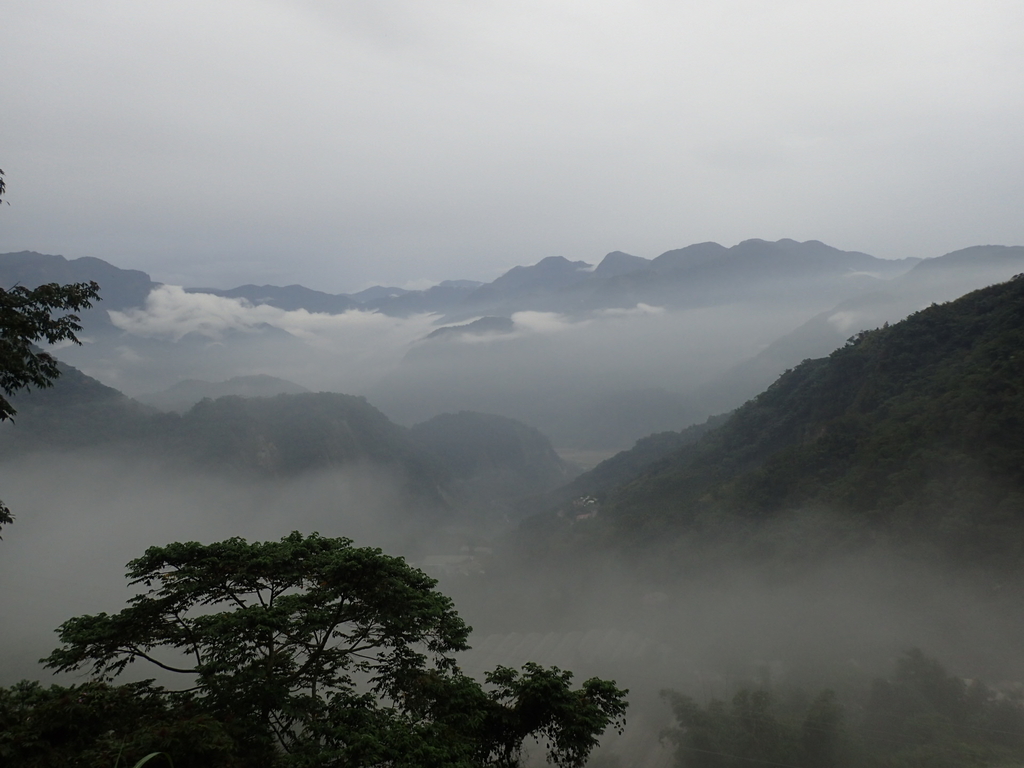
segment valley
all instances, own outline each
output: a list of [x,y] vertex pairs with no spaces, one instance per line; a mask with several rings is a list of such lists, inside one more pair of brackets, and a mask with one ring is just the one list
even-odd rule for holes
[[[730,701],[737,691],[770,690],[787,718],[811,717],[806,700],[829,688],[848,714],[843,739],[861,739],[844,766],[907,758],[909,735],[893,732],[898,748],[872,746],[862,730],[884,707],[870,690],[921,667],[945,686],[966,678],[992,684],[992,701],[1018,701],[1024,672],[1020,541],[1024,540],[1024,356],[1024,248],[980,247],[930,259],[888,262],[814,243],[748,241],[730,249],[704,243],[647,260],[614,251],[596,266],[548,258],[483,286],[459,280],[421,291],[387,289],[334,296],[304,289],[245,286],[236,290],[171,289],[103,262],[20,253],[0,255],[3,284],[102,279],[100,304],[83,315],[82,346],[57,348],[62,374],[53,386],[12,397],[18,415],[0,431],[0,488],[17,521],[4,529],[0,580],[23,585],[0,596],[6,653],[0,685],[39,675],[34,662],[52,647],[52,628],[77,611],[117,610],[121,566],[147,546],[176,540],[277,539],[293,530],[345,537],[404,557],[439,581],[475,634],[459,664],[478,677],[497,664],[539,663],[614,680],[630,692],[629,725],[593,757],[593,765],[670,766],[712,700]],[[1015,742],[983,743],[962,738],[992,758],[1020,754]],[[1012,707],[1002,714],[1015,738],[1024,738],[1024,715]],[[920,717],[953,717],[938,703]],[[698,718],[666,742],[658,734]]]

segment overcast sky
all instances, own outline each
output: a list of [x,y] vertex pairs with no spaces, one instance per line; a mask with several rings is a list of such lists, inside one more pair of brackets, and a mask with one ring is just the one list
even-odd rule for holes
[[609,1],[357,0],[353,2],[5,0],[0,11],[0,166],[6,173],[10,205],[0,210],[0,252],[28,249],[74,257],[95,256],[150,272],[158,280],[193,286],[299,282],[328,291],[356,290],[374,282],[412,286],[449,278],[492,279],[507,268],[555,254],[594,262],[615,248],[647,257],[694,242],[714,240],[729,246],[749,237],[811,239],[884,257],[934,256],[976,243],[1024,244],[1024,4],[1019,0],[823,0]]

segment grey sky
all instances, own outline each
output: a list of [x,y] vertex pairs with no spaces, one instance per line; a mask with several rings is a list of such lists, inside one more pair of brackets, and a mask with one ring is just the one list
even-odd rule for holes
[[403,283],[450,278],[491,279],[509,267],[557,254],[593,262],[614,248],[645,256],[706,239],[731,245],[748,237],[814,239],[884,257],[933,256],[975,243],[1024,244],[1024,3],[977,0],[785,0],[518,2],[376,0],[361,2],[6,0],[0,14],[0,166],[6,171],[11,205],[0,211],[0,249],[98,256],[173,283],[226,286],[247,282],[301,283],[331,291],[355,290],[371,282]]

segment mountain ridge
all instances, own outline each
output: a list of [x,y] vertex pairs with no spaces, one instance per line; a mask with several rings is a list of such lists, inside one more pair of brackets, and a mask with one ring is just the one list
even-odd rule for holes
[[[566,301],[568,310],[631,305],[646,299],[663,299],[672,292],[666,292],[665,278],[691,272],[690,279],[721,281],[725,267],[732,276],[745,270],[765,275],[782,267],[804,269],[816,263],[821,269],[823,255],[890,273],[908,268],[913,259],[883,260],[857,252],[841,251],[816,241],[799,242],[785,239],[774,242],[753,239],[729,248],[715,243],[700,243],[666,252],[650,260],[617,251],[607,254],[597,266],[556,256],[546,257],[535,264],[514,267],[486,285],[466,280],[448,280],[422,291],[376,286],[352,294],[332,294],[295,284],[286,286],[248,284],[226,289],[186,287],[186,292],[243,299],[255,305],[265,304],[289,311],[300,310],[336,314],[359,308],[402,317],[419,312],[438,312],[460,318],[468,313],[500,315],[500,311],[480,312],[481,307],[504,310],[506,316],[517,309],[551,309],[553,301]],[[105,309],[119,310],[143,305],[150,290],[161,285],[141,270],[124,270],[95,257],[70,258],[24,251],[0,255],[0,283],[8,285],[19,283],[33,287],[44,282],[74,282],[94,279],[102,285]]]

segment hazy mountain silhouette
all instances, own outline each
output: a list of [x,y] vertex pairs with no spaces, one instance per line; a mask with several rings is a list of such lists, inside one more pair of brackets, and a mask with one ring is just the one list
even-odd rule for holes
[[508,515],[514,508],[510,502],[527,495],[541,493],[562,485],[578,473],[577,469],[563,461],[554,450],[549,439],[538,430],[513,419],[495,415],[463,411],[455,414],[442,414],[411,428],[410,434],[415,443],[442,463],[451,474],[459,496],[482,508]]
[[268,397],[280,394],[296,394],[308,392],[306,388],[287,380],[263,374],[233,377],[223,382],[214,382],[192,379],[181,380],[164,391],[136,397],[140,402],[164,410],[184,412],[200,401],[207,398],[212,399],[232,395],[247,397]]
[[647,267],[651,264],[651,260],[618,251],[614,251],[607,254],[592,272],[594,278],[601,279],[629,273]]
[[97,258],[85,257],[69,260],[62,256],[42,254],[31,251],[0,254],[0,286],[8,288],[18,284],[31,289],[45,283],[56,282],[62,284],[95,281],[100,285],[101,302],[96,303],[93,308],[79,313],[84,325],[97,332],[114,330],[106,310],[120,310],[143,305],[151,290],[159,285],[143,271],[121,269]]
[[511,333],[515,324],[510,318],[485,316],[467,324],[448,326],[444,326],[428,334],[427,339],[450,339],[454,337],[465,335],[476,335],[492,333]]
[[[427,311],[449,315],[451,321],[478,315],[508,316],[520,310],[539,310],[568,313],[607,308],[631,307],[641,302],[669,306],[698,306],[738,300],[779,301],[796,294],[805,295],[811,283],[819,300],[839,301],[879,281],[909,269],[916,260],[882,260],[861,253],[843,251],[815,242],[749,240],[730,248],[708,242],[670,251],[650,260],[616,251],[608,254],[597,267],[557,256],[548,257],[531,266],[516,266],[487,285],[467,280],[447,280],[432,288],[418,291],[377,285],[354,294],[330,294],[300,286],[245,285],[227,289],[189,287],[188,292],[243,299],[253,304],[334,314],[360,308],[400,317]],[[104,310],[143,306],[148,292],[158,285],[145,272],[119,269],[97,258],[71,259],[27,252],[0,254],[0,283],[6,285],[95,280],[101,284]],[[91,310],[105,327],[110,327],[104,311]]]
[[254,305],[267,305],[290,311],[304,309],[310,312],[319,312],[331,314],[337,314],[363,306],[355,297],[342,294],[330,294],[310,289],[300,285],[291,285],[283,287],[267,285],[260,286],[252,285],[245,285],[231,289],[191,288],[185,289],[191,293],[204,293],[229,298],[239,298],[244,299]]
[[33,451],[99,450],[114,455],[146,456],[186,468],[270,478],[290,476],[316,470],[369,465],[391,471],[401,478],[407,501],[414,506],[482,515],[506,515],[514,499],[561,485],[577,472],[559,457],[544,434],[513,419],[477,413],[445,414],[410,430],[395,424],[362,397],[331,393],[295,393],[266,396],[259,394],[283,387],[302,390],[296,384],[266,376],[238,377],[218,384],[185,380],[161,395],[205,398],[181,414],[157,412],[67,365],[61,364],[62,375],[51,388],[21,392],[13,400],[18,412],[15,423],[0,425],[0,457],[11,458]]

